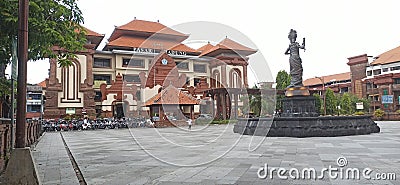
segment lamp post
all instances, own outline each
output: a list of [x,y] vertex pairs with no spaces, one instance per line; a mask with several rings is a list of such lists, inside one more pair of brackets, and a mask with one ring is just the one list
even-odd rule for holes
[[324,108],[324,115],[326,115],[326,101],[325,86],[324,77],[317,77],[317,76],[314,78],[318,78],[322,83],[323,98],[323,103],[324,105],[323,104]]
[[373,114],[375,111],[375,100],[374,87],[373,80],[370,80],[369,83],[371,84],[372,94],[373,95],[372,98],[373,110]]

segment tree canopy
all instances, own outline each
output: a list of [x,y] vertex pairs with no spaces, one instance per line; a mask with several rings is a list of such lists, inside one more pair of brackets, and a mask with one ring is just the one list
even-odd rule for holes
[[276,89],[281,90],[285,89],[286,88],[290,85],[291,77],[285,70],[282,70],[277,73],[276,82]]
[[[78,7],[75,0],[29,0],[29,7],[28,32],[28,60],[37,60],[47,58],[56,58],[61,66],[67,66],[71,64],[70,58],[76,58],[75,52],[81,51],[83,50],[83,46],[86,42],[85,31],[81,24],[83,21],[82,13]],[[0,5],[0,63],[9,63],[11,56],[11,52],[12,38],[17,37],[18,33],[18,0],[1,0]],[[53,52],[52,48],[56,46],[67,52]]]

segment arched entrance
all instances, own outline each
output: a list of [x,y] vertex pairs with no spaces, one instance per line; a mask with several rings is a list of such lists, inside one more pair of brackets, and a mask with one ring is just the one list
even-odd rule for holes
[[118,118],[126,117],[127,115],[127,114],[129,107],[129,102],[125,101],[114,101],[112,105],[112,107],[113,117]]

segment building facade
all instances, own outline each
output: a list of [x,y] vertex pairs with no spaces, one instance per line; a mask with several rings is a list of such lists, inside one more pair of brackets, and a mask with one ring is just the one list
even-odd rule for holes
[[384,110],[387,115],[392,114],[393,117],[387,119],[397,119],[399,114],[393,113],[400,109],[400,46],[374,57],[364,54],[348,58],[348,64],[350,68],[350,72],[319,77],[307,79],[303,82],[305,86],[309,87],[310,91],[315,91],[322,94],[323,88],[331,88],[337,93],[350,92],[361,98],[367,98],[371,101],[370,108],[370,112],[380,109]]
[[26,118],[29,119],[41,119],[43,114],[43,96],[42,87],[39,85],[28,85],[27,88],[27,94],[26,101],[27,99],[26,106]]
[[373,61],[367,66],[365,70],[366,76],[363,80],[363,84],[365,85],[366,95],[372,101],[371,105],[371,109],[375,110],[379,108],[387,112],[394,112],[400,109],[400,46],[395,48],[381,54],[375,57]]
[[[68,67],[59,67],[56,60],[51,59],[49,77],[46,81],[46,101],[45,118],[58,118],[68,114],[86,115],[92,117],[116,117],[148,115],[151,110],[143,104],[154,96],[170,85],[200,100],[206,98],[203,92],[211,88],[239,88],[248,86],[247,75],[248,56],[257,51],[242,45],[229,38],[225,38],[217,44],[213,45],[208,43],[198,49],[194,49],[182,43],[190,36],[169,28],[158,22],[153,22],[136,19],[124,25],[116,27],[102,50],[96,50],[104,36],[88,29],[86,49],[78,54],[78,59],[73,60],[73,65]],[[200,106],[195,106],[194,113],[200,113]]]

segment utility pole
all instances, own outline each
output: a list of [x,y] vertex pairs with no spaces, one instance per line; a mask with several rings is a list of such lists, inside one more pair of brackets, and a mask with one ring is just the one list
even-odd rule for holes
[[18,78],[17,82],[18,82],[17,86],[18,90],[17,96],[16,127],[16,148],[25,148],[26,142],[25,143],[26,137],[26,90],[27,72],[28,50],[28,20],[29,4],[29,0],[19,0],[18,28]]

